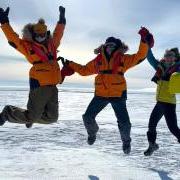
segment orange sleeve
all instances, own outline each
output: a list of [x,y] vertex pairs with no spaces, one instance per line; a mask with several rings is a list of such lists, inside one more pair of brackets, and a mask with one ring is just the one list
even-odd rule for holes
[[6,23],[1,25],[1,29],[2,29],[10,45],[20,52],[24,55],[26,55],[26,51],[23,45],[22,40],[23,39],[20,39],[18,34],[15,32],[14,31],[9,23]]
[[147,43],[143,43],[141,40],[140,44],[139,49],[137,53],[132,55],[125,54],[123,58],[123,61],[125,69],[126,70],[140,63],[146,58],[148,51],[149,47]]
[[58,22],[53,33],[53,41],[56,48],[58,48],[58,47],[60,44],[60,42],[62,38],[64,32],[65,26],[64,24],[60,24]]
[[84,76],[86,76],[96,74],[96,69],[95,65],[96,59],[95,59],[91,61],[85,65],[84,66],[76,63],[74,62],[70,62],[69,66],[76,72],[81,75]]

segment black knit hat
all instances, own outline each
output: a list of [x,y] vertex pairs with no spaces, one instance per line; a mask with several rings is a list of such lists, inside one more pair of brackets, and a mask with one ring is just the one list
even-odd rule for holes
[[117,47],[121,47],[122,45],[122,41],[119,39],[114,38],[116,37],[109,37],[107,38],[105,43],[111,43],[111,42],[116,44]]

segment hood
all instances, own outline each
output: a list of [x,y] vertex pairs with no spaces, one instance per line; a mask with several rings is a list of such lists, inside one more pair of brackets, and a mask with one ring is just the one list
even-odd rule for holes
[[35,24],[30,23],[26,25],[25,25],[23,29],[22,30],[22,39],[29,41],[33,41],[33,25]]
[[[127,45],[123,42],[121,44],[116,51],[119,51],[123,54],[125,54],[128,50],[129,49]],[[101,44],[98,48],[94,49],[94,53],[97,54],[101,53],[102,48],[104,48],[105,44]]]
[[[34,30],[33,30],[36,26],[36,29],[40,30],[39,29],[38,25],[39,27],[39,25],[42,26],[42,25],[47,27],[45,24],[45,22],[42,18],[40,19],[39,19],[38,23],[30,23],[26,24],[22,30],[22,39],[29,41],[34,41],[33,38]],[[47,39],[48,38],[51,38],[50,31],[47,31],[48,35]]]

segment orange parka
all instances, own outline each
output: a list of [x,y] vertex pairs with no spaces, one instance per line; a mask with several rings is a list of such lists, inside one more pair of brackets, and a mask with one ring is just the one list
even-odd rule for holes
[[95,94],[96,96],[107,97],[121,97],[123,93],[125,93],[127,88],[125,79],[124,74],[128,69],[136,65],[145,59],[148,51],[148,46],[146,43],[140,42],[140,44],[139,49],[137,53],[132,55],[127,54],[123,54],[118,50],[116,50],[110,60],[110,61],[107,60],[105,55],[104,52],[104,48],[101,49],[101,53],[98,54],[97,57],[85,65],[83,66],[74,62],[70,62],[69,66],[75,71],[81,75],[86,76],[96,74],[98,75],[95,78]]
[[[40,86],[51,85],[56,85],[62,81],[60,70],[56,57],[54,57],[53,61],[49,62],[50,61],[42,62],[39,56],[35,53],[33,49],[33,45],[41,49],[42,52],[46,54],[50,51],[48,48],[41,44],[37,43],[31,39],[27,39],[21,38],[16,34],[12,28],[9,23],[4,23],[1,27],[10,45],[11,45],[17,50],[24,55],[29,62],[33,65],[31,69],[29,74],[31,79],[37,80]],[[51,48],[53,45],[55,52],[60,44],[61,37],[62,38],[65,26],[64,24],[57,24],[54,31],[53,36],[48,40],[48,44],[51,43]]]

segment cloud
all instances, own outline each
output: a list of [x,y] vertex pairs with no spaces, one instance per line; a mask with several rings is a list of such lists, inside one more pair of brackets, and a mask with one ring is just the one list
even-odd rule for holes
[[11,56],[0,55],[0,63],[3,64],[9,63],[14,62],[12,63],[17,62],[22,62],[22,63],[26,62],[26,59],[21,57]]
[[[80,63],[85,64],[94,57],[93,51],[99,44],[103,43],[108,36],[114,36],[122,39],[125,43],[129,45],[130,49],[129,53],[134,53],[137,51],[140,37],[137,33],[141,26],[147,26],[154,35],[155,41],[155,46],[152,50],[157,58],[161,58],[163,56],[165,49],[177,46],[179,46],[180,22],[179,20],[180,14],[179,8],[180,4],[180,0],[158,0],[160,1],[153,0],[149,1],[139,0],[128,0],[124,1],[122,0],[93,0],[89,1],[79,0],[74,1],[66,0],[59,1],[55,0],[51,1],[47,0],[40,1],[34,0],[22,0],[14,1],[8,0],[6,1],[0,1],[0,7],[6,8],[5,7],[10,6],[10,13],[9,15],[10,21],[16,31],[21,35],[21,29],[26,23],[35,22],[41,17],[45,18],[46,21],[50,30],[53,31],[55,25],[59,17],[58,6],[62,5],[66,7],[66,12],[67,24],[60,48],[59,49],[61,55],[74,60]],[[149,80],[152,74],[154,73],[148,63],[143,63],[128,71],[127,77],[128,79],[137,78],[144,80],[146,78]],[[17,60],[22,57],[10,47],[0,31],[0,48],[4,48],[0,53],[0,58],[5,63],[7,58],[6,55],[14,56],[18,57],[10,60],[14,63]],[[83,78],[77,77],[72,79],[74,81],[82,80]]]

